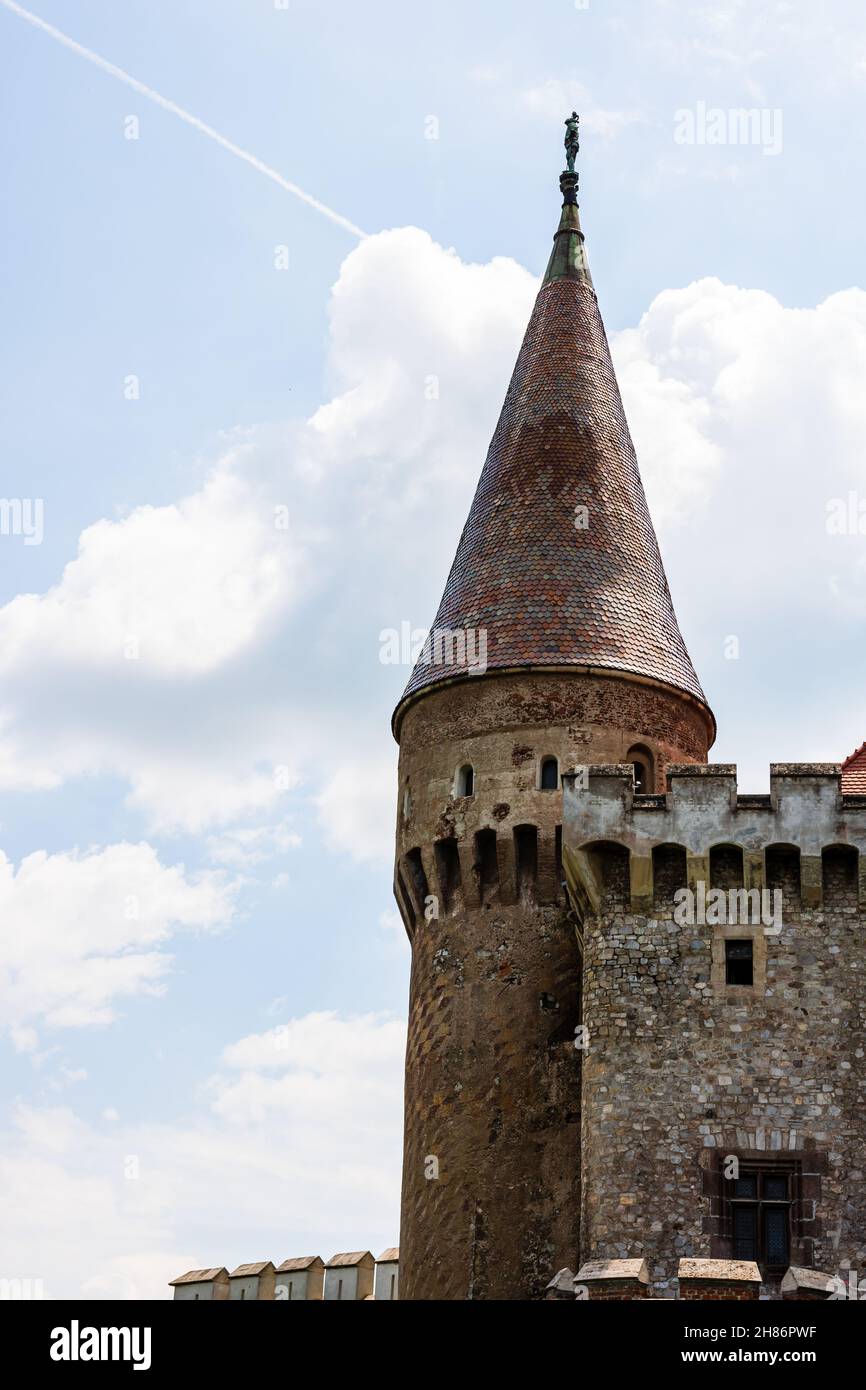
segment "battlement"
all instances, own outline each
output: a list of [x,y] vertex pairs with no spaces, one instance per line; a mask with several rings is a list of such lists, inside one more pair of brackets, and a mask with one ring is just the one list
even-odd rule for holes
[[687,886],[711,882],[713,853],[727,847],[742,856],[741,886],[751,890],[768,887],[768,858],[785,852],[799,861],[800,898],[804,908],[821,909],[824,902],[824,860],[829,851],[846,858],[860,911],[866,910],[866,795],[842,795],[839,764],[779,763],[770,765],[770,794],[738,794],[736,765],[673,765],[668,772],[668,790],[662,795],[635,796],[633,770],[630,765],[595,765],[563,773],[563,860],[570,896],[580,919],[598,912],[605,894],[594,852],[603,843],[619,846],[628,854],[632,911],[651,911],[654,898],[654,871],[660,851],[679,851],[684,855]]

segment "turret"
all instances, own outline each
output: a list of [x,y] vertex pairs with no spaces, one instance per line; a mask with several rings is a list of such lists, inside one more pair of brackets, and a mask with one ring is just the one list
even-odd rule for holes
[[716,728],[677,624],[589,272],[577,201],[576,117],[568,123],[569,168],[561,175],[562,211],[551,255],[431,633],[393,718],[400,751],[395,893],[412,946],[401,1245],[401,1298],[542,1298],[552,1269],[578,1268],[580,1196],[580,952],[563,885],[561,773],[577,764],[630,764],[643,792],[664,787],[668,765],[705,763]]

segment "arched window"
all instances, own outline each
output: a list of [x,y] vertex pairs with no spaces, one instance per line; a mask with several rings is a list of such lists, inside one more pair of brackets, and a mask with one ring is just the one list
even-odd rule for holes
[[626,760],[633,766],[635,787],[635,794],[640,795],[652,794],[655,790],[655,781],[652,755],[648,749],[640,745],[635,745],[629,750]]
[[558,763],[556,757],[547,757],[541,762],[540,779],[540,788],[543,790],[557,790],[559,782]]
[[465,764],[458,769],[455,781],[455,795],[458,797],[470,797],[474,795],[474,771],[471,764]]

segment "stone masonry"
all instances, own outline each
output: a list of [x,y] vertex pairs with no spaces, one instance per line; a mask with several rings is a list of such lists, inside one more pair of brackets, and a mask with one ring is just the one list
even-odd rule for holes
[[[780,765],[772,768],[770,796],[737,796],[735,769],[727,766],[670,768],[666,795],[634,797],[631,768],[597,767],[565,778],[564,859],[574,898],[590,908],[583,919],[583,1017],[590,1034],[582,1068],[582,1251],[585,1258],[647,1258],[656,1292],[668,1291],[679,1257],[733,1258],[730,1187],[724,1171],[726,1159],[790,1175],[790,1264],[832,1272],[866,1264],[866,1187],[864,1183],[866,1014],[866,956],[862,950],[866,901],[866,797],[841,795],[838,766]],[[703,881],[722,888],[783,889],[782,927],[730,923],[677,925],[673,894]],[[730,937],[751,941],[756,966],[752,985],[727,984],[717,964]],[[778,1281],[769,1281],[763,1292],[778,1297]]]
[[[391,727],[400,746],[394,893],[412,948],[406,1071],[400,1298],[408,1299],[517,1299],[566,1297],[571,1270],[591,1298],[752,1298],[813,1289],[803,1270],[832,1274],[866,1264],[864,1179],[864,911],[866,896],[866,756],[862,749],[840,768],[788,765],[774,767],[770,796],[738,795],[734,767],[706,765],[717,727],[677,623],[588,264],[577,200],[573,117],[568,169],[560,176],[562,207],[553,247],[430,634],[394,713]],[[696,912],[682,916],[684,889]],[[718,919],[721,893],[733,912]]]

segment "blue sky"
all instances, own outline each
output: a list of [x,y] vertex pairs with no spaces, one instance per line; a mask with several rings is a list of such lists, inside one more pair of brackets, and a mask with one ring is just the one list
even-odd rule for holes
[[[581,203],[589,255],[682,627],[720,726],[714,758],[738,763],[744,790],[763,790],[770,760],[839,759],[863,740],[864,535],[827,529],[833,499],[864,495],[866,299],[861,286],[866,22],[858,6],[643,0],[434,6],[221,0],[39,0],[38,16],[179,105],[369,234],[359,239],[172,114],[0,4],[2,120],[4,498],[43,500],[43,543],[0,534],[0,891],[3,1084],[4,1277],[40,1277],[51,1295],[156,1297],[187,1266],[395,1244],[398,1220],[402,1043],[409,956],[390,897],[394,756],[388,721],[409,671],[379,661],[381,629],[431,622],[556,226],[563,115],[582,112]],[[678,144],[677,113],[744,108],[776,120],[780,143]]]

